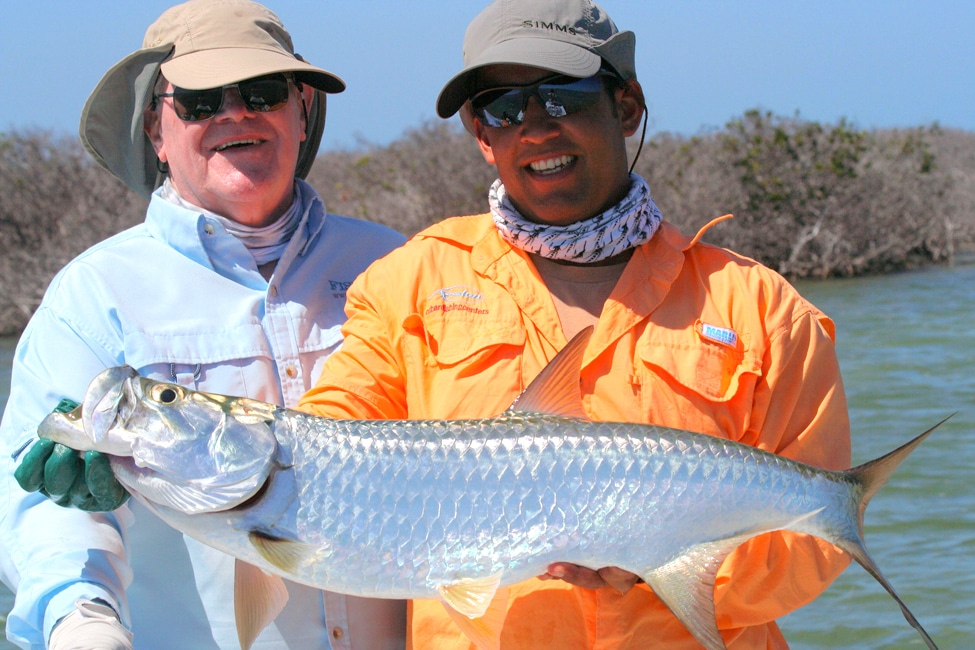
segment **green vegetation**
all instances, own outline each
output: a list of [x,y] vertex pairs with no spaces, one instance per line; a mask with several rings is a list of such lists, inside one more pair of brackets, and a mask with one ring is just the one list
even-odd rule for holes
[[[906,130],[862,131],[845,121],[828,125],[751,110],[719,130],[688,137],[660,133],[647,141],[635,170],[646,178],[665,217],[690,234],[717,216],[731,212],[736,217],[709,230],[705,239],[759,260],[791,278],[847,276],[894,271],[932,263],[952,262],[957,254],[975,249],[975,134],[932,126]],[[39,303],[45,288],[58,269],[84,249],[107,236],[142,220],[146,203],[93,163],[77,142],[37,132],[0,134],[0,334],[17,334]],[[383,223],[409,235],[447,216],[484,212],[486,192],[496,173],[484,162],[470,136],[452,123],[437,121],[422,125],[388,146],[361,145],[354,150],[321,154],[308,179],[322,194],[330,211]]]

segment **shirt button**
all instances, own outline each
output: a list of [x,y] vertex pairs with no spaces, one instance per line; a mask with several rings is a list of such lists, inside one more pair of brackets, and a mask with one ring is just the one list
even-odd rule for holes
[[212,224],[207,223],[204,227],[204,232],[209,235],[212,235],[214,232],[214,228]]
[[341,640],[345,634],[343,629],[339,627],[335,627],[337,628],[333,628],[332,633],[333,638],[337,640]]
[[[298,375],[297,370],[293,365],[288,365],[285,370],[286,375],[290,378],[294,378]],[[338,629],[340,628],[335,628]]]

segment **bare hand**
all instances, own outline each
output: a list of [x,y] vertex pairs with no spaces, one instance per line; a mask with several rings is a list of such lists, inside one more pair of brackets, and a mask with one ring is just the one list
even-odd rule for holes
[[611,586],[622,594],[626,594],[640,579],[637,575],[616,567],[603,567],[597,571],[581,566],[562,562],[550,564],[547,568],[547,573],[537,577],[542,580],[559,579],[579,587],[590,589],[597,589],[607,586]]

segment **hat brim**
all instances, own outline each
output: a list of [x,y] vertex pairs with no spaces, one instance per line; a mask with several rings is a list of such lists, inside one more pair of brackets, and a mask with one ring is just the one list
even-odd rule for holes
[[445,85],[437,100],[437,112],[440,117],[448,118],[455,114],[476,89],[477,72],[484,67],[495,65],[523,65],[573,77],[585,78],[597,74],[601,64],[601,58],[598,54],[573,44],[559,41],[534,38],[518,38],[504,41],[486,50]]
[[143,110],[148,105],[160,65],[173,51],[171,43],[154,48],[139,50],[118,63],[106,73],[89,97],[82,111],[79,128],[79,135],[84,146],[98,163],[146,199],[162,181],[162,175],[157,168],[158,159],[143,130]]
[[292,72],[299,76],[301,81],[327,93],[341,93],[347,87],[342,79],[331,73],[292,56],[285,56],[275,51],[250,48],[218,48],[194,52],[163,62],[161,68],[167,80],[179,87],[190,89],[204,89],[224,86],[250,78],[281,72]]

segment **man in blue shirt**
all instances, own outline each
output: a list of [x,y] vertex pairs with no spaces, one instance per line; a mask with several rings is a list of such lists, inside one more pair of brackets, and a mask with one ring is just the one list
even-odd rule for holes
[[[82,112],[80,137],[97,162],[150,200],[145,222],[98,244],[71,262],[56,276],[21,339],[14,359],[10,397],[0,428],[0,576],[17,594],[7,622],[7,638],[24,648],[238,648],[233,605],[234,559],[171,530],[134,501],[106,514],[59,507],[40,493],[24,491],[13,478],[19,460],[36,449],[35,428],[62,396],[80,401],[91,378],[107,367],[129,364],[146,376],[212,392],[245,396],[293,407],[339,344],[346,286],[370,263],[404,241],[398,233],[374,224],[327,214],[321,199],[303,179],[313,163],[324,126],[325,94],[344,91],[343,80],[295,55],[289,33],[272,12],[248,0],[193,0],[168,10],[148,28],[142,48],[112,67],[95,89]],[[284,611],[258,638],[253,648],[402,648],[405,636],[404,603],[351,598],[288,583],[289,599]],[[83,482],[62,498],[78,505],[87,498]]]

